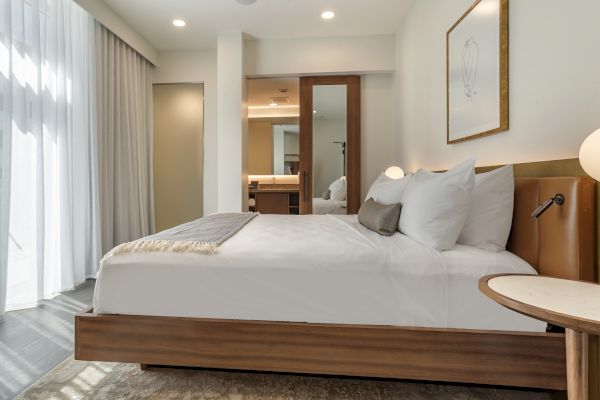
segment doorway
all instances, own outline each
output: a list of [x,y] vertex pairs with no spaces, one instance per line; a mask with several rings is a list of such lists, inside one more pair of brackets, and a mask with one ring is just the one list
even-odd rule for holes
[[153,157],[155,226],[157,232],[202,217],[203,211],[203,106],[204,102],[203,83],[177,83],[173,84],[153,84],[154,120],[154,152]]

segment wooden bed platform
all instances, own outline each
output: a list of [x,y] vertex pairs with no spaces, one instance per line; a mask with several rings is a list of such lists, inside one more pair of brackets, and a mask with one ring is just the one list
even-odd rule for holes
[[[122,362],[149,365],[178,366],[406,379],[472,383],[566,390],[565,350],[564,333],[535,333],[386,326],[301,323],[121,315],[97,315],[90,310],[75,317],[75,358],[79,360]],[[515,180],[515,210],[510,250],[532,264],[541,274],[571,279],[594,280],[594,248],[595,198],[594,181],[588,178],[531,178]],[[557,193],[564,193],[566,200],[562,207],[553,206],[538,220],[531,219],[531,211],[541,202]]]

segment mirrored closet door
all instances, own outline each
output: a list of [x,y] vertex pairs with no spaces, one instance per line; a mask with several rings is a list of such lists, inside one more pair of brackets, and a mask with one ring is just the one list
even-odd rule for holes
[[360,76],[328,76],[326,77],[304,77],[300,79],[300,158],[299,168],[300,214],[356,214],[360,206]]

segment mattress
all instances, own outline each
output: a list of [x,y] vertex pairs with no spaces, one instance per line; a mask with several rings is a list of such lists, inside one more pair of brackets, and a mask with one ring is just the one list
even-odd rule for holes
[[334,214],[343,215],[347,214],[347,210],[346,201],[341,201],[329,199],[328,200],[321,198],[313,198],[312,210],[313,214],[321,215],[328,214]]
[[535,273],[534,269],[521,259],[508,252],[493,253],[460,245],[449,251],[439,252],[398,233],[385,238],[359,225],[356,215],[307,215],[303,216],[259,215],[220,247],[217,255],[204,255],[185,253],[131,253],[111,257],[104,261],[98,276],[94,296],[94,311],[101,314],[118,314],[299,322],[409,326],[543,332],[546,324],[503,308],[479,292],[478,279],[482,276],[495,273]]

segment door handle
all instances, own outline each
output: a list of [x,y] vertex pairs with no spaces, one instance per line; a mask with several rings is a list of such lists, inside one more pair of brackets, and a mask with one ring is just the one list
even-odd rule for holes
[[307,187],[308,180],[307,182],[308,176],[307,171],[303,171],[303,191],[304,201],[307,202],[308,200],[308,185]]

